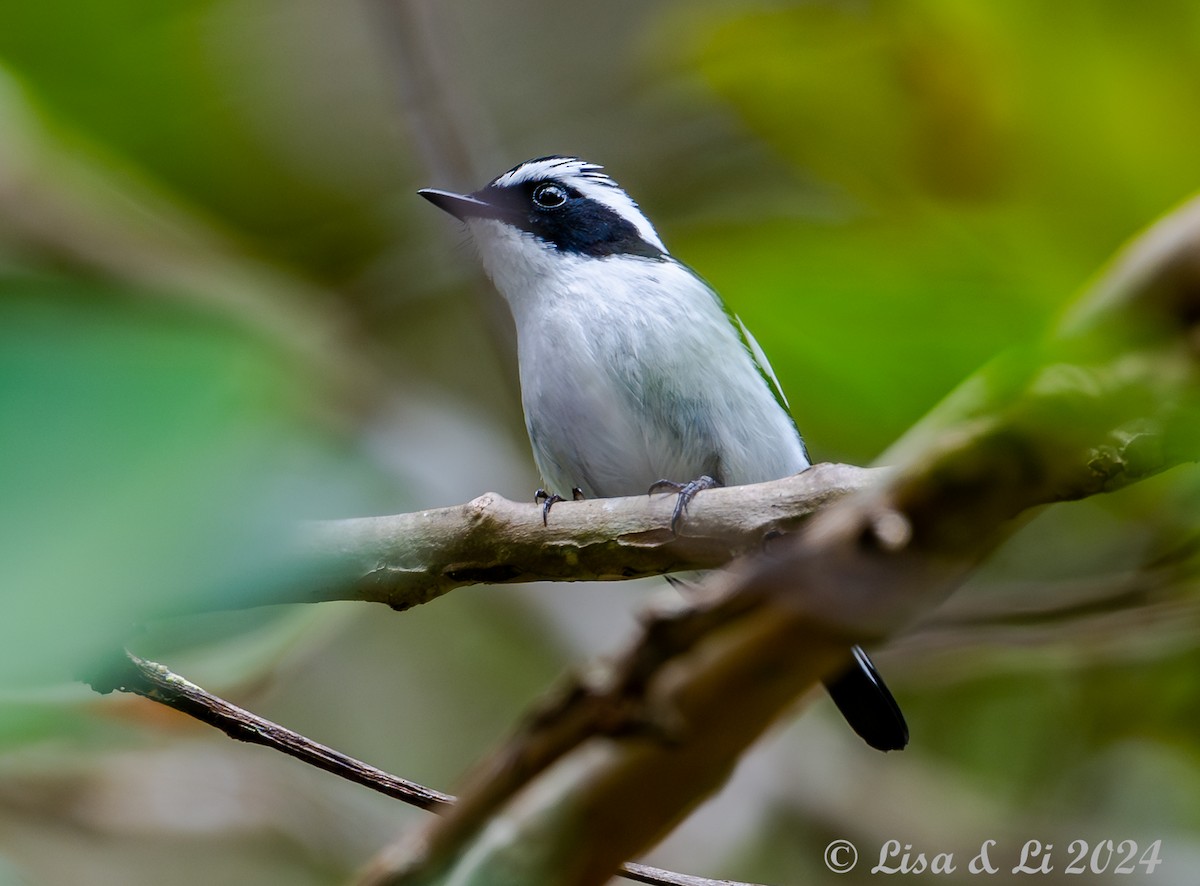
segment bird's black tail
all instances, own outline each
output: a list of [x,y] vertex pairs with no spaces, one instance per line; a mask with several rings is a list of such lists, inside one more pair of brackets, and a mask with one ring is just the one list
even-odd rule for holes
[[909,738],[908,728],[904,715],[865,651],[856,646],[852,650],[854,662],[848,669],[825,684],[834,702],[850,726],[870,746],[880,751],[901,750],[907,745]]

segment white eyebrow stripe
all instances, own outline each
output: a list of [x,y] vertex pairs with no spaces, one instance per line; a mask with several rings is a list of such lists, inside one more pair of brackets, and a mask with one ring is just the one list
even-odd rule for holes
[[524,163],[496,178],[489,186],[505,188],[543,179],[552,179],[576,190],[586,198],[606,206],[631,223],[645,242],[658,249],[665,255],[669,253],[653,226],[632,198],[603,171],[603,167],[578,158],[568,157],[548,157]]

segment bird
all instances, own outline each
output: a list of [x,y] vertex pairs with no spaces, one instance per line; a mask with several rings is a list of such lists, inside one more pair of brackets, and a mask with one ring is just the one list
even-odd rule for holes
[[[573,156],[550,155],[520,163],[469,194],[424,187],[417,193],[466,225],[488,276],[509,306],[516,328],[521,399],[535,463],[549,491],[539,490],[543,520],[565,493],[577,498],[617,497],[670,489],[678,493],[671,527],[677,531],[691,498],[706,488],[766,482],[804,471],[812,463],[781,386],[759,344],[718,295],[696,272],[672,255],[639,205],[598,165]],[[849,725],[869,746],[883,751],[904,749],[910,737],[904,715],[865,651],[854,646],[848,668],[825,685]]]

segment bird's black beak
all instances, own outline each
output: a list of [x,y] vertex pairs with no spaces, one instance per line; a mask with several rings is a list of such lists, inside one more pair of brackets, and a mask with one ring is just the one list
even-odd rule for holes
[[461,221],[465,221],[471,218],[496,218],[500,216],[496,207],[471,195],[464,195],[432,188],[418,190],[419,194],[439,208],[451,214]]

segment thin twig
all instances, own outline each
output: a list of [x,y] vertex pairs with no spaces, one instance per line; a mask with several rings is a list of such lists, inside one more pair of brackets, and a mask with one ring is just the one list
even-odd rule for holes
[[[448,5],[429,0],[371,0],[366,6],[378,26],[373,29],[388,68],[410,139],[429,186],[473,189],[482,185],[507,165],[498,161],[497,137],[489,116],[476,105],[472,91],[464,84],[460,42],[449,38]],[[519,401],[514,358],[516,350],[515,326],[506,306],[478,269],[474,271],[470,292],[499,357],[511,370],[503,375],[515,403]]]
[[[254,714],[211,693],[158,663],[147,660],[127,651],[121,667],[92,684],[98,691],[107,692],[115,690],[135,694],[166,706],[218,729],[231,738],[273,749],[352,782],[427,811],[443,813],[457,801],[455,797],[398,777],[311,740],[301,734]],[[622,866],[618,874],[625,879],[654,886],[756,886],[735,881],[717,880],[673,872],[640,864],[629,863]]]
[[450,806],[456,798],[395,776],[339,752],[224,700],[157,663],[143,659],[127,651],[127,665],[114,674],[105,675],[103,684],[93,680],[92,687],[102,692],[117,690],[138,695],[167,706],[218,729],[233,739],[274,749],[332,774],[422,809],[438,812]]
[[754,886],[754,884],[743,883],[739,881],[717,880],[672,872],[635,863],[626,863],[620,870],[618,875],[626,879],[636,882],[666,886]]

